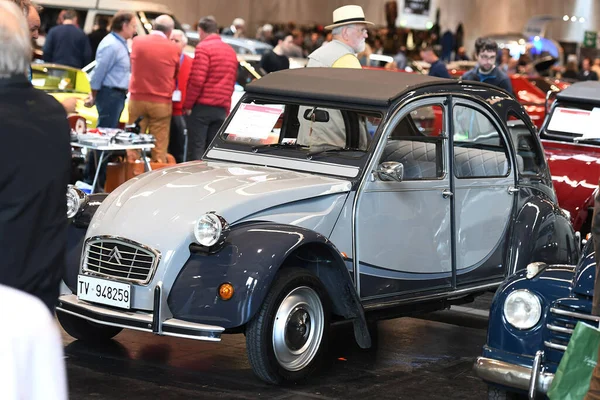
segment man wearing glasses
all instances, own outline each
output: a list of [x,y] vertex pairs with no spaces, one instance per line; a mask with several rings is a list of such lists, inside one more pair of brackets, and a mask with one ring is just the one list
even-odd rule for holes
[[496,42],[488,38],[478,38],[475,44],[476,55],[478,63],[476,67],[463,75],[462,79],[483,82],[494,85],[503,89],[512,94],[513,94],[513,91],[510,79],[502,70],[496,67],[496,58],[498,50],[498,46]]

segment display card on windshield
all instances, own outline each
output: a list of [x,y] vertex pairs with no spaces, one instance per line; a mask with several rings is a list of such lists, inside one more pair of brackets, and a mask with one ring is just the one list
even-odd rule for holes
[[234,135],[237,137],[244,137],[256,139],[267,139],[275,126],[280,116],[283,111],[283,107],[279,107],[272,105],[241,104],[226,129],[225,133]]

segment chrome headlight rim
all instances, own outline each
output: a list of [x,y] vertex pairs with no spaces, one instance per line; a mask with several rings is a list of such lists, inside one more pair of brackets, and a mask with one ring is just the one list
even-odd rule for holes
[[[527,289],[518,289],[511,292],[506,298],[503,305],[503,316],[507,323],[512,327],[520,331],[529,331],[538,325],[542,317],[543,311],[541,297]],[[518,323],[514,315],[510,315],[507,310],[507,306],[511,300],[518,296],[523,296],[522,299],[526,299],[531,302],[528,303],[536,313],[537,315],[527,323]]]
[[[208,212],[199,217],[194,224],[194,230],[193,232],[195,243],[205,249],[214,249],[220,247],[225,241],[230,230],[228,224],[224,218],[214,212]],[[208,223],[213,225],[215,232],[210,238],[203,237],[200,224]]]
[[[87,194],[73,185],[68,185],[66,194],[67,198],[67,218],[71,219],[77,216],[84,209],[88,202],[89,198]],[[71,200],[73,204],[73,207],[69,207],[69,200]]]

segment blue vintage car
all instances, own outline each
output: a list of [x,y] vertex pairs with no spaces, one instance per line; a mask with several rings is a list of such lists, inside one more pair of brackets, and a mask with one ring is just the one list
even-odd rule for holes
[[591,315],[595,273],[595,262],[593,244],[591,240],[585,245],[582,258],[577,265],[547,265],[543,263],[531,263],[526,269],[511,276],[497,291],[490,311],[487,343],[483,350],[483,356],[476,359],[475,368],[477,375],[489,384],[489,399],[509,399],[520,398],[527,393],[530,398],[547,393],[575,326],[578,321],[596,324],[600,318]]

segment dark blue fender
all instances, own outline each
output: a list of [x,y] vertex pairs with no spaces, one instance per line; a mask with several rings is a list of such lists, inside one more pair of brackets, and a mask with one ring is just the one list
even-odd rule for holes
[[[554,265],[548,267],[532,279],[526,279],[526,271],[520,271],[508,278],[498,289],[495,295],[490,309],[487,344],[484,349],[484,356],[530,367],[536,351],[543,349],[543,335],[546,323],[546,316],[551,305],[557,299],[570,296],[571,286],[575,267]],[[542,304],[542,317],[536,326],[529,330],[518,330],[507,323],[502,310],[507,296],[512,292],[519,289],[525,289],[538,295]]]
[[518,211],[516,215],[513,231],[512,240],[508,249],[511,253],[512,268],[508,273],[523,270],[531,262],[544,262],[548,264],[566,264],[575,265],[578,261],[580,254],[580,246],[569,219],[551,198],[545,198],[540,191],[522,186],[521,191],[531,195],[523,196],[526,200],[518,204]]
[[[195,322],[219,325],[229,329],[243,326],[253,317],[261,306],[279,269],[291,266],[307,268],[319,277],[328,292],[334,313],[354,321],[356,341],[363,347],[370,347],[370,340],[362,307],[349,273],[341,256],[333,244],[325,237],[313,231],[299,227],[262,222],[233,226],[222,249],[215,253],[193,253],[180,272],[169,293],[168,305],[175,318]],[[218,296],[218,287],[225,282],[231,283],[235,291],[232,299],[223,302]]]
[[79,270],[82,252],[82,248],[87,229],[93,216],[103,200],[109,195],[105,193],[100,194],[93,194],[89,196],[87,206],[69,222],[67,234],[67,256],[65,272],[63,277],[66,285],[74,292],[76,292],[77,281],[77,277]]

